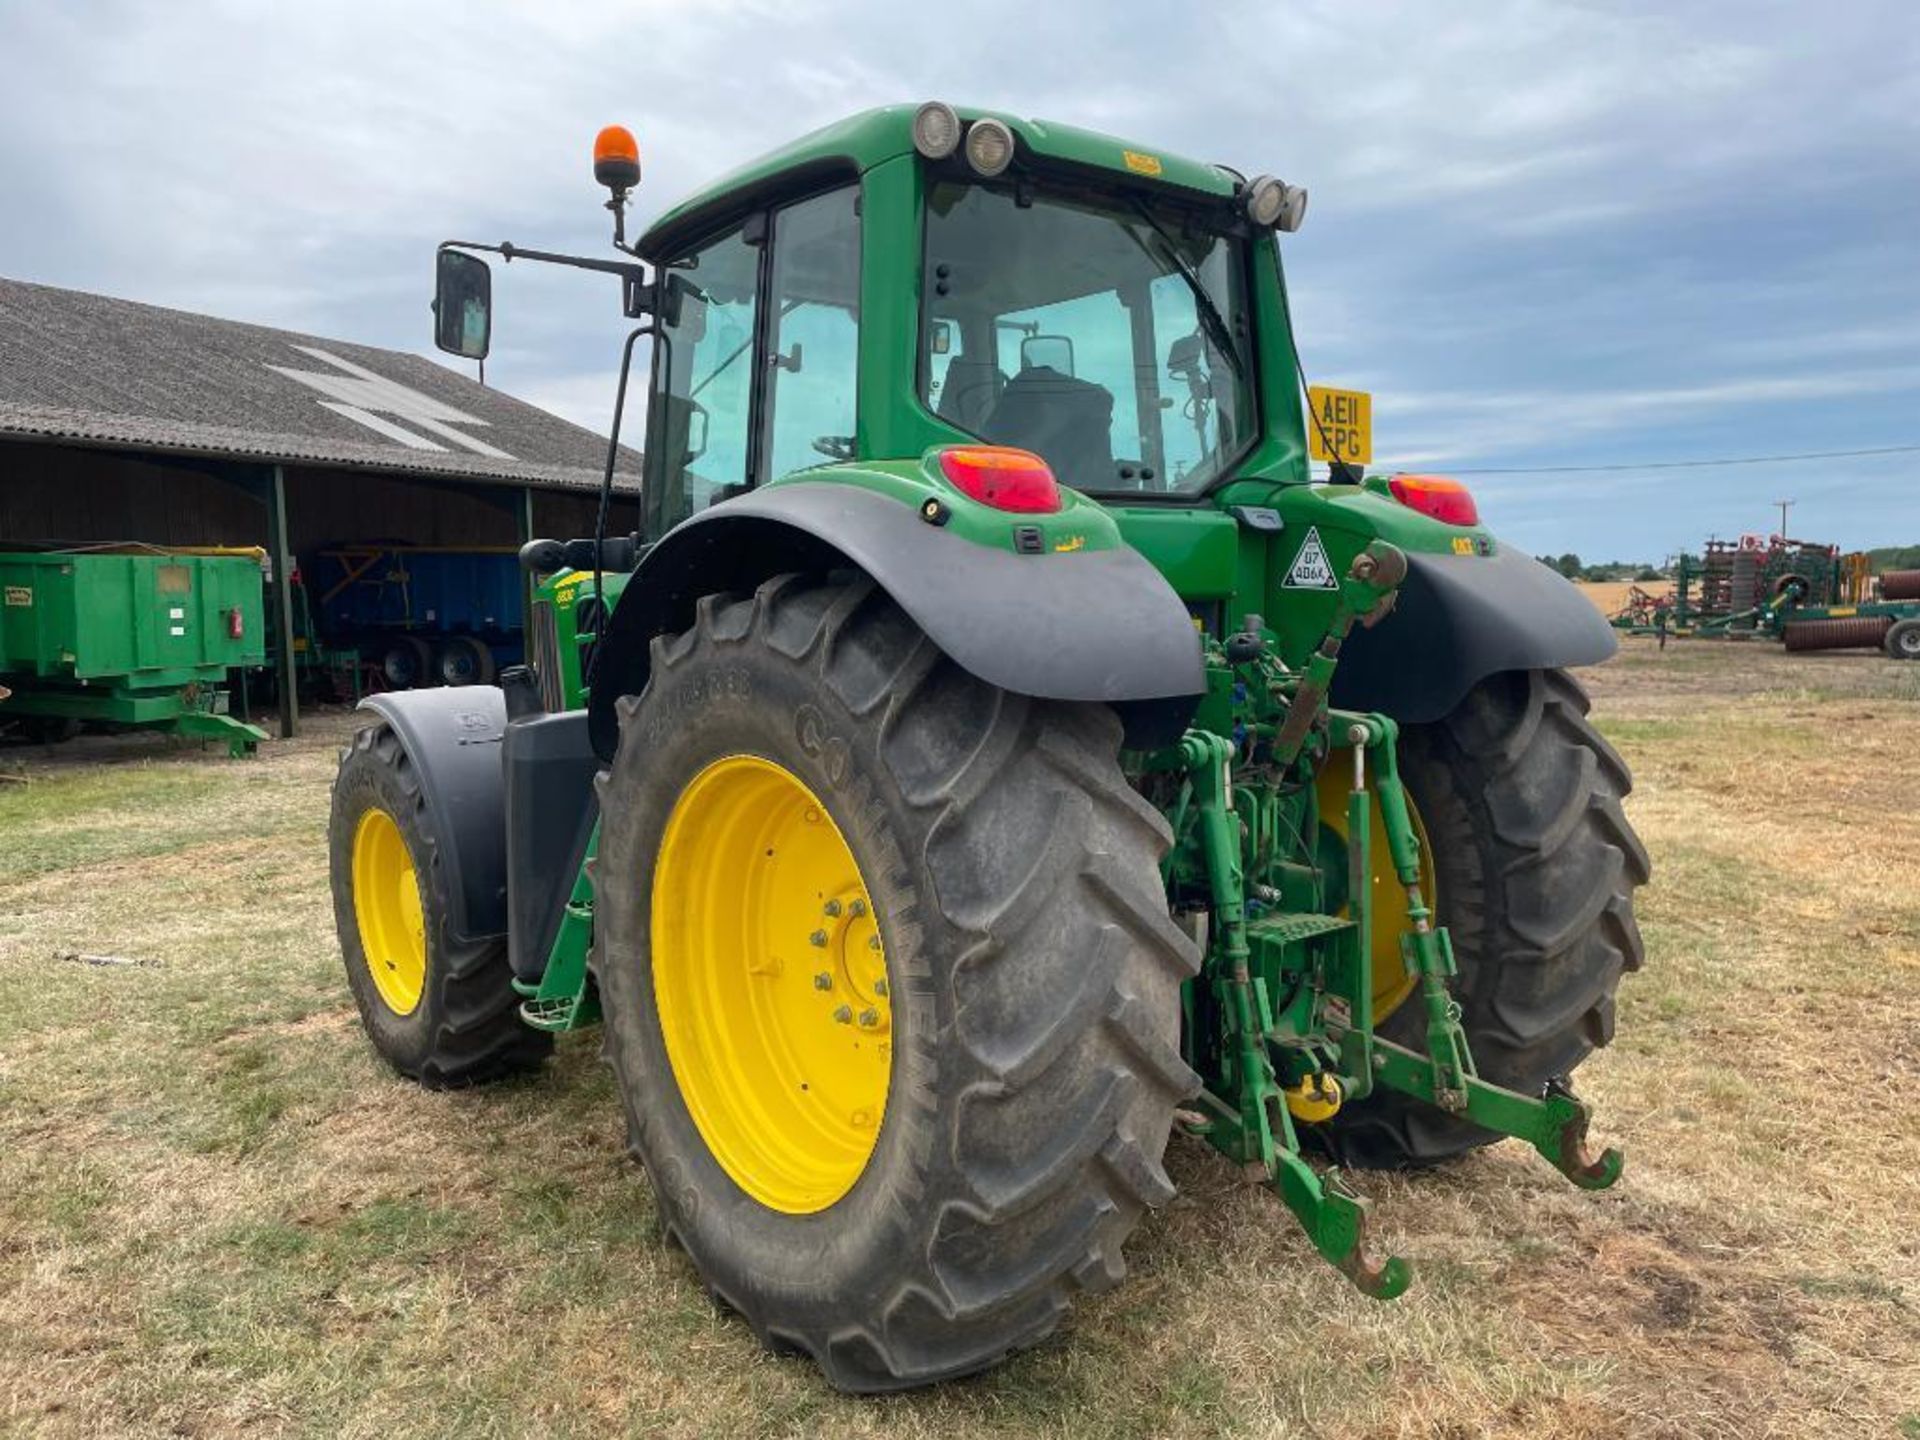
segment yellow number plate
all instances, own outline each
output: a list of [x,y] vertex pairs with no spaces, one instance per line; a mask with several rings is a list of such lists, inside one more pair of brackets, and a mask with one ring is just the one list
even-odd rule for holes
[[1338,460],[1356,464],[1371,462],[1371,396],[1368,392],[1349,391],[1313,386],[1308,393],[1312,413],[1308,426],[1310,454],[1315,459],[1327,462]]

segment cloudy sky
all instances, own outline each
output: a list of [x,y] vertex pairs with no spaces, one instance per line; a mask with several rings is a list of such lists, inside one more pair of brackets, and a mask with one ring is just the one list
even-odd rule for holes
[[[1920,13],[1913,0],[1610,4],[1140,3],[1124,0],[913,7],[882,0],[546,0],[536,3],[101,3],[97,0],[4,0],[0,24],[0,273],[401,349],[426,348],[432,248],[449,235],[600,252],[607,229],[585,155],[595,128],[616,119],[640,134],[647,174],[635,211],[642,223],[702,181],[802,130],[875,104],[938,97],[1075,123],[1308,185],[1312,214],[1286,254],[1311,376],[1375,393],[1376,465],[1469,473],[1491,523],[1532,550],[1646,558],[1773,522],[1772,500],[1794,498],[1794,532],[1851,545],[1920,542],[1920,451],[1732,467],[1523,474],[1490,472],[1920,447]],[[622,329],[610,280],[518,266],[496,277],[496,340],[488,380],[587,424],[604,425]]]

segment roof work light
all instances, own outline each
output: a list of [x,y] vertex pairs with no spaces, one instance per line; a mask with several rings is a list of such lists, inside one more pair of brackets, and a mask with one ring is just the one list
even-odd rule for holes
[[959,145],[962,129],[961,121],[953,107],[943,102],[932,101],[923,104],[915,114],[912,127],[915,149],[929,160],[941,160],[951,155]]

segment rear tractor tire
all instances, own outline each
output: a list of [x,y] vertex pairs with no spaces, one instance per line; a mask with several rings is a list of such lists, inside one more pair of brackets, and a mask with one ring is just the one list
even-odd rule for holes
[[[1563,670],[1505,672],[1482,682],[1442,721],[1402,729],[1401,774],[1431,842],[1438,918],[1449,930],[1459,970],[1453,986],[1480,1075],[1494,1083],[1534,1096],[1613,1038],[1615,993],[1623,973],[1639,969],[1645,953],[1632,910],[1633,890],[1649,879],[1648,855],[1624,815],[1621,802],[1632,784],[1624,762],[1588,721],[1585,690]],[[1499,1135],[1389,1091],[1346,1106],[1319,1134],[1343,1163],[1380,1167],[1428,1164],[1495,1141]],[[1425,1013],[1417,996],[1402,1001],[1378,1026],[1383,1037],[1424,1053]]]
[[449,877],[433,838],[418,773],[391,727],[381,722],[360,731],[344,756],[335,782],[330,823],[330,868],[338,935],[351,990],[373,1047],[394,1069],[430,1088],[453,1088],[477,1083],[538,1064],[552,1049],[552,1036],[522,1023],[503,936],[462,943],[450,931]]
[[775,1350],[808,1354],[840,1389],[886,1392],[981,1370],[1050,1333],[1078,1291],[1105,1291],[1123,1276],[1122,1242],[1173,1190],[1161,1163],[1177,1102],[1198,1088],[1179,1051],[1179,984],[1198,968],[1192,943],[1169,919],[1157,865],[1171,838],[1163,819],[1127,785],[1116,762],[1121,728],[1107,707],[1030,701],[960,671],[874,584],[783,576],[746,598],[708,596],[689,632],[657,641],[646,692],[620,702],[621,745],[603,784],[596,960],[609,1058],[666,1233],[686,1249],[710,1290]]

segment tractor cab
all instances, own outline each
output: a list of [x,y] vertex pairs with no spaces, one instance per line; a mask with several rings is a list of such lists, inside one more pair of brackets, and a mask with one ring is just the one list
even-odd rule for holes
[[[1061,484],[1091,495],[1195,497],[1249,459],[1262,432],[1254,306],[1274,301],[1272,229],[1300,223],[1305,193],[1264,177],[1250,184],[1226,169],[1164,158],[1100,136],[935,104],[875,112],[813,135],[665,216],[636,246],[657,262],[660,328],[650,392],[648,534],[658,537],[689,516],[756,487],[839,462],[912,459],[939,445],[983,443],[1037,454]],[[1276,411],[1294,457],[1301,455],[1297,406]],[[1293,368],[1281,343],[1278,382],[1290,395]],[[1284,342],[1284,318],[1277,309],[1270,324]]]

